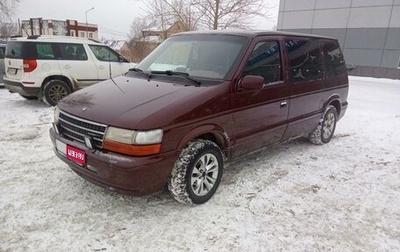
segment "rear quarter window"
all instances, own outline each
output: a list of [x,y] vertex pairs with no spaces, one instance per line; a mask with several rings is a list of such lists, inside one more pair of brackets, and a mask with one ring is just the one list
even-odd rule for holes
[[347,71],[343,54],[338,42],[336,41],[322,41],[322,53],[323,51],[322,61],[324,65],[326,77],[332,77],[345,74],[347,73]]
[[23,51],[23,43],[19,42],[8,42],[6,49],[6,53],[5,54],[7,58],[22,59]]
[[17,41],[9,41],[7,44],[5,56],[6,58],[17,59],[27,59],[50,58],[54,58],[54,55],[52,51],[51,46],[50,44],[44,45],[37,45],[39,44],[35,42]]

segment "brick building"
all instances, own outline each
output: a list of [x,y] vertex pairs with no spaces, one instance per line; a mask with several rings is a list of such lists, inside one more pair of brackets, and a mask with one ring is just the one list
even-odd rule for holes
[[60,20],[37,18],[31,18],[28,20],[22,20],[20,26],[20,33],[22,36],[39,35],[48,35],[67,36],[82,37],[86,37],[98,40],[98,28],[96,24],[91,24],[81,23],[75,20]]

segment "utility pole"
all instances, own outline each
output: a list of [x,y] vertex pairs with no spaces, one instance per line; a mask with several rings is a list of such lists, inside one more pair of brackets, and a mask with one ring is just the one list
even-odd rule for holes
[[86,38],[88,38],[88,24],[87,13],[95,8],[93,7],[91,8],[86,11],[85,11],[86,25]]

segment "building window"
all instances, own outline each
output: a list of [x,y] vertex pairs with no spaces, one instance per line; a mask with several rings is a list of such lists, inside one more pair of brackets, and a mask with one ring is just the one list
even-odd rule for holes
[[75,31],[70,31],[70,36],[75,37]]
[[91,33],[88,33],[88,37],[92,39],[93,37],[93,33],[89,32]]
[[80,33],[80,37],[85,37],[85,32],[83,31],[81,32]]

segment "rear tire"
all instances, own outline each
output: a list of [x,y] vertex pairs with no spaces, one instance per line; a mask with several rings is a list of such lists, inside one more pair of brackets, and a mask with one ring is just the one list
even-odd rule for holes
[[50,80],[44,85],[43,92],[43,101],[49,105],[51,106],[55,106],[59,100],[68,95],[72,93],[70,86],[66,83],[64,81],[58,80]]
[[338,118],[337,111],[335,107],[331,105],[329,105],[326,109],[316,129],[310,134],[309,139],[313,144],[321,145],[324,144],[328,143],[332,138],[336,127],[337,119]]
[[215,193],[220,183],[223,170],[223,162],[222,153],[219,147],[214,142],[207,140],[199,139],[194,141],[189,142],[187,146],[183,149],[181,154],[175,164],[168,182],[168,188],[173,197],[179,202],[186,204],[202,204],[208,201]]

